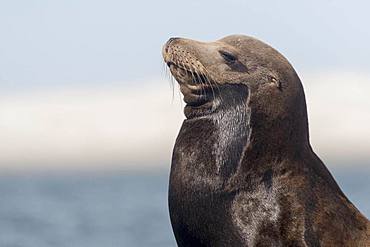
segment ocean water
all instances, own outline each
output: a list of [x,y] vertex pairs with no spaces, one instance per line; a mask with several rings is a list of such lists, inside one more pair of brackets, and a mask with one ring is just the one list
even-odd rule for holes
[[[6,175],[0,175],[0,247],[39,247],[50,246],[81,247],[85,246],[94,247],[112,247],[125,246],[129,247],[156,246],[165,247],[176,246],[170,225],[167,206],[168,171],[154,173],[146,172],[131,172],[89,173],[53,173]],[[336,170],[332,172],[346,194],[365,215],[370,216],[370,170],[363,171]]]

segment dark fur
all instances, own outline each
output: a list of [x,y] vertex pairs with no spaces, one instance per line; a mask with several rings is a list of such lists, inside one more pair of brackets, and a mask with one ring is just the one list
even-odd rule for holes
[[[178,246],[217,246],[370,246],[369,229],[369,222],[344,195],[325,166],[312,150],[309,143],[306,107],[303,90],[298,77],[292,71],[287,74],[281,73],[278,79],[283,82],[282,87],[265,91],[255,84],[241,83],[223,83],[218,86],[214,101],[220,102],[211,108],[190,108],[177,138],[173,153],[169,192],[169,205],[171,221]],[[294,84],[288,84],[288,80],[295,80]]]

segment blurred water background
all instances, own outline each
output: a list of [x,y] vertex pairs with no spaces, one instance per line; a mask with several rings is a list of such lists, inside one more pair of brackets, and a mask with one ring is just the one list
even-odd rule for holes
[[167,208],[167,176],[166,172],[150,173],[124,173],[120,172],[107,174],[89,173],[78,174],[74,173],[52,174],[12,175],[0,177],[0,247],[36,247],[57,246],[74,247],[89,246],[93,247],[138,246],[175,246],[171,231]]
[[[126,246],[131,247],[154,246],[167,247],[176,246],[170,224],[167,206],[167,195],[168,173],[164,170],[155,172],[93,172],[80,174],[76,173],[55,173],[12,175],[0,175],[0,246],[5,247],[79,247],[83,246],[98,247],[109,247]],[[368,217],[370,216],[370,202],[369,198],[370,176],[370,170],[359,171],[341,170],[333,170],[333,174],[350,200]]]

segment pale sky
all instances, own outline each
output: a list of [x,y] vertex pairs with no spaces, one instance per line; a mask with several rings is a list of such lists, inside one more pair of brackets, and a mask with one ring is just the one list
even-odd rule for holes
[[239,33],[254,36],[270,44],[284,54],[293,65],[303,81],[308,103],[312,144],[319,155],[331,166],[364,166],[370,163],[370,60],[369,2],[363,1],[281,1],[277,2],[236,0],[219,2],[213,1],[115,1],[69,0],[61,1],[43,0],[38,1],[16,0],[0,1],[0,169],[29,169],[129,167],[143,168],[169,165],[173,144],[183,118],[182,109],[177,90],[173,101],[171,87],[163,73],[161,50],[163,44],[171,35],[203,40],[214,40],[230,34]]

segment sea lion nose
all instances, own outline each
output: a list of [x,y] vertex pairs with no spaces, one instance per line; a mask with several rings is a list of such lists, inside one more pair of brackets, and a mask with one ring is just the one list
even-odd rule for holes
[[168,45],[174,41],[180,39],[179,37],[171,37],[167,42]]
[[179,39],[181,38],[178,37],[171,37],[166,43],[165,47],[165,51],[168,52],[168,48],[170,45],[170,44]]

